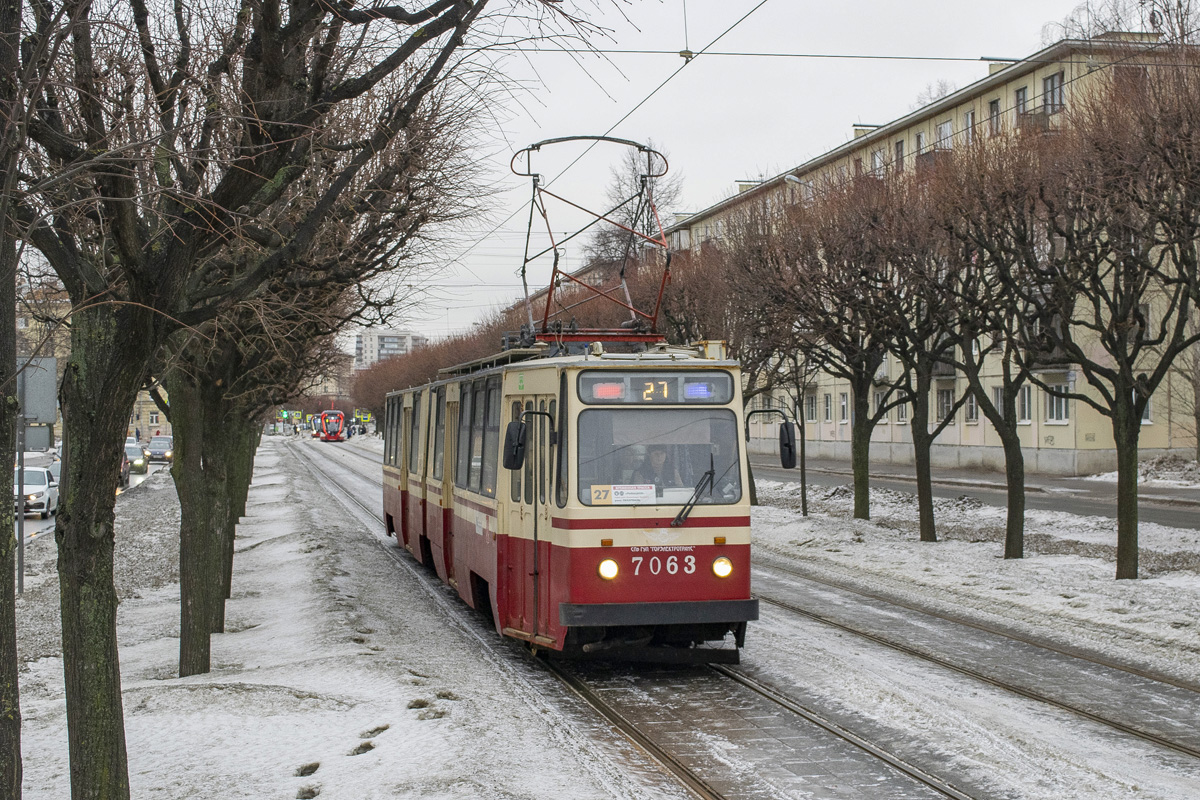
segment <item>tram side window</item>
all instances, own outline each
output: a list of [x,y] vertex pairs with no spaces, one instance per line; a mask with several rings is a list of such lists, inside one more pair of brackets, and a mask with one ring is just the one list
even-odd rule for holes
[[[553,442],[548,442],[547,479],[547,496],[553,498],[555,495],[555,487],[557,474],[555,469],[557,445]],[[548,425],[552,426],[557,430],[557,422],[556,415],[557,401],[551,400],[548,405],[549,421]]]
[[[547,480],[546,459],[546,453],[548,445],[547,428],[547,420],[544,413],[537,416],[539,422],[538,453],[538,484],[539,502],[544,504],[546,500],[546,484]],[[541,400],[538,408],[542,412],[546,412],[546,400]]]
[[434,402],[435,413],[433,442],[432,471],[433,478],[440,480],[443,476],[444,447],[445,443],[445,418],[446,404],[445,387],[435,390],[436,398]]
[[[513,502],[521,502],[521,470],[513,470],[510,472],[511,494],[511,498]],[[516,422],[520,421],[521,413],[521,403],[515,400],[512,405],[512,416],[511,421]]]
[[413,404],[408,435],[408,452],[409,472],[418,473],[420,446],[421,394],[413,393]]
[[394,396],[388,399],[386,411],[387,417],[385,430],[387,439],[386,458],[388,465],[397,466],[398,431],[398,420],[402,404],[402,396]]
[[483,456],[483,431],[486,407],[485,402],[485,384],[481,381],[477,381],[473,388],[473,400],[471,434],[469,488],[476,493],[481,492],[481,483]]
[[[525,490],[524,501],[527,505],[532,505],[534,496],[533,493],[534,477],[533,472],[533,459],[532,454],[533,450],[536,446],[536,428],[530,425],[527,441],[525,464],[524,486]],[[527,401],[525,405],[525,411],[532,411],[534,408],[532,401]]]
[[471,400],[472,396],[469,385],[463,384],[460,393],[458,429],[458,434],[456,442],[457,452],[457,468],[455,478],[456,485],[462,488],[467,488],[468,470],[470,459],[470,431],[472,412]]
[[[556,455],[557,459],[555,463],[556,475],[556,502],[559,508],[566,507],[567,499],[567,484],[566,461],[567,436],[566,407],[565,402],[559,406],[557,416],[557,435]],[[565,398],[566,378],[564,374],[559,395]]]
[[497,478],[497,460],[501,407],[499,378],[492,378],[487,381],[487,398],[483,442],[482,467],[482,493],[489,497],[495,497]]

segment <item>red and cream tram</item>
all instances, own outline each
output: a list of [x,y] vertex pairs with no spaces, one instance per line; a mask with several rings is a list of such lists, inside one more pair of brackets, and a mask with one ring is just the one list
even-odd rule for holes
[[594,344],[587,355],[543,356],[543,344],[442,371],[449,377],[424,387],[388,394],[385,423],[384,502],[387,529],[416,559],[431,568],[471,606],[491,616],[499,633],[566,655],[665,661],[736,661],[749,621],[758,618],[758,604],[750,592],[750,506],[738,364],[724,358],[721,345],[703,344],[692,349],[659,345],[641,353],[605,353]]
[[320,440],[328,442],[339,442],[344,440],[345,436],[344,412],[336,410],[328,410],[321,413],[319,419]]

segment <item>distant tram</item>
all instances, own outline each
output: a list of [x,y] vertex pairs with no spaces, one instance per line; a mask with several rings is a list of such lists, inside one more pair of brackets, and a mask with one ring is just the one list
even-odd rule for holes
[[345,439],[345,424],[343,412],[335,410],[328,410],[321,413],[319,420],[320,440],[328,442],[339,442]]
[[[758,618],[758,601],[750,595],[750,506],[739,368],[716,342],[685,348],[658,344],[641,353],[605,353],[597,342],[583,355],[548,356],[545,343],[448,369],[436,383],[387,395],[385,420],[384,505],[387,533],[456,590],[465,602],[489,616],[499,633],[566,656],[673,662],[736,662],[750,621]],[[786,467],[796,441],[791,423],[781,424],[781,450]]]

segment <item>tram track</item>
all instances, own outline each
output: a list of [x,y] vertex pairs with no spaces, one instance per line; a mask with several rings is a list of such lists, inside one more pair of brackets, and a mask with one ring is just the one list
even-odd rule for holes
[[[836,619],[830,614],[818,612],[760,590],[754,593],[760,602],[844,632],[1013,694],[1069,712],[1132,737],[1200,759],[1200,738],[1194,735],[1197,729],[1195,720],[1200,717],[1200,697],[1191,686],[1157,676],[1149,672],[1051,647],[1016,636],[1008,632],[895,603],[886,598],[870,597],[876,601],[930,616],[955,626],[963,626],[1013,642],[1025,648],[1043,650],[1058,663],[1059,673],[1075,674],[1081,683],[1084,679],[1083,664],[1102,669],[1095,692],[1114,692],[1109,697],[1120,697],[1113,691],[1121,682],[1121,676],[1128,676],[1127,703],[1095,701],[1093,709],[1030,684],[1023,685],[987,671],[982,662],[972,664],[901,641],[902,631],[880,633]],[[1163,722],[1157,731],[1145,720],[1122,719],[1101,709],[1126,710],[1140,699],[1162,693],[1158,716]],[[773,564],[770,569],[787,574],[793,580],[800,579],[866,597],[863,593],[818,580]],[[1076,691],[1075,697],[1084,694],[1095,700],[1096,693]],[[1183,741],[1189,735],[1193,741]],[[1029,670],[1036,675],[1040,670]]]
[[[692,766],[669,745],[663,743],[628,716],[617,703],[610,702],[568,663],[547,658],[534,661],[557,680],[623,736],[660,765],[694,795],[705,800],[723,800],[740,795],[723,792],[716,784],[728,781],[714,780]],[[703,669],[758,697],[790,715],[828,735],[851,745],[871,760],[879,762],[934,792],[933,796],[953,798],[957,800],[973,800],[973,796],[959,790],[949,783],[891,753],[885,748],[827,719],[779,690],[736,670],[720,665],[709,665]],[[327,451],[347,469],[375,483],[379,482],[380,460],[350,447]],[[388,556],[424,583],[429,580],[428,576],[418,574],[418,568],[401,554],[397,548],[384,548]],[[337,478],[321,468],[315,452],[307,452],[304,457],[312,470],[320,472],[330,481]],[[378,508],[372,508],[350,492],[346,496],[374,519],[382,521]]]
[[[861,625],[853,625],[762,590],[761,585],[754,595],[771,606],[833,628],[1024,698],[1063,710],[1143,741],[1200,759],[1200,741],[1183,741],[1169,729],[1181,730],[1185,736],[1198,727],[1189,718],[1156,730],[1146,723],[1124,719],[1109,712],[1129,708],[1127,703],[1115,702],[1093,708],[1055,696],[1050,692],[999,677],[979,666],[897,640],[897,635],[874,632]],[[834,581],[821,579],[777,563],[757,561],[754,567],[785,574],[794,581],[803,581],[911,612],[992,637],[996,637],[1067,660],[1069,664],[1089,665],[1113,673],[1146,682],[1129,689],[1130,698],[1160,691],[1182,694],[1200,714],[1200,697],[1195,685],[1141,668],[1031,637],[1021,636],[1000,627],[948,614]],[[766,685],[738,670],[721,667],[718,672],[752,690],[777,701],[781,705],[823,727],[822,717],[775,689],[759,690]],[[378,470],[381,461],[347,447],[343,452]],[[1177,697],[1169,697],[1158,705],[1186,709],[1189,704],[1180,704]],[[828,731],[840,736],[835,723],[829,723]],[[848,741],[853,741],[853,734],[846,730]]]

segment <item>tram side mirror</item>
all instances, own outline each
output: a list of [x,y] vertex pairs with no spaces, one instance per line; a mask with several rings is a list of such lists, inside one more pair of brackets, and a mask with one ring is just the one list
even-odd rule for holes
[[797,460],[795,424],[790,421],[783,421],[779,427],[779,445],[781,465],[785,469],[792,469],[796,467]]
[[507,424],[503,449],[503,467],[510,470],[518,470],[523,467],[526,451],[527,424],[520,421],[514,421]]

